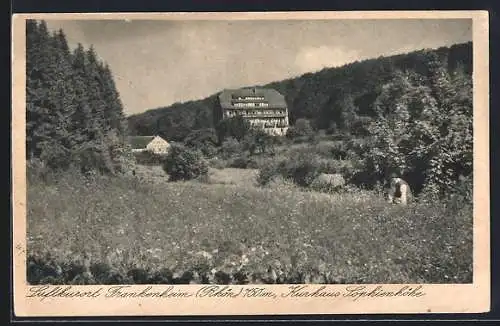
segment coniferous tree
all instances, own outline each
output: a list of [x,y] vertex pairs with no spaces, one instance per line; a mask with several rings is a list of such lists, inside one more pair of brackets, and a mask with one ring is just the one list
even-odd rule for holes
[[92,46],[85,52],[85,65],[87,98],[91,109],[91,115],[94,122],[92,126],[96,129],[92,131],[94,140],[102,138],[104,134],[109,131],[110,126],[105,123],[105,110],[107,103],[105,102],[103,85],[99,68],[99,64],[96,52]]
[[69,58],[66,51],[67,45],[64,35],[55,33],[50,35],[44,22],[38,25],[30,22],[28,32],[35,34],[28,39],[28,47],[33,47],[28,51],[27,76],[27,102],[28,124],[27,128],[30,157],[34,155],[46,162],[51,167],[64,168],[70,163],[71,147],[70,138],[68,132],[71,116],[74,110],[71,88],[71,72]]
[[86,132],[88,128],[89,121],[91,114],[89,103],[87,97],[85,67],[85,58],[83,44],[79,44],[73,52],[72,59],[73,80],[72,82],[75,92],[75,101],[76,109],[75,113],[72,117],[72,132],[77,142],[77,146],[81,146],[91,138]]
[[98,170],[105,173],[112,173],[123,170],[124,163],[129,163],[130,149],[125,145],[126,128],[122,105],[109,66],[100,62],[92,45],[87,51],[80,43],[72,53],[62,30],[50,33],[44,21],[38,22],[31,20],[26,24],[27,38],[27,92],[26,96],[27,106],[27,154],[29,159],[38,158],[52,169],[65,169],[72,165],[78,166],[82,171]]
[[104,111],[104,118],[108,127],[115,130],[121,135],[126,135],[126,122],[125,117],[123,113],[123,105],[119,96],[109,65],[107,63],[103,65],[99,65],[99,71],[100,77],[102,84],[102,92],[105,104],[107,104]]
[[42,150],[40,145],[49,138],[45,130],[49,128],[47,118],[48,120],[49,110],[47,101],[47,97],[48,90],[45,84],[46,75],[46,71],[49,64],[47,60],[49,57],[49,34],[45,24],[39,24],[34,20],[28,20],[27,25],[26,46],[27,44],[26,59],[27,63],[26,70],[27,77],[26,81],[27,97],[27,149],[29,158],[40,156]]

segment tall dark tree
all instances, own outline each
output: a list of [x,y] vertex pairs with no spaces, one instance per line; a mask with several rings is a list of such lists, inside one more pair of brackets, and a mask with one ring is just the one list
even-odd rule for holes
[[27,66],[27,126],[29,157],[39,157],[53,167],[63,167],[70,162],[71,150],[71,139],[69,132],[71,117],[75,109],[73,98],[73,91],[71,83],[71,71],[70,58],[67,51],[67,44],[64,34],[58,33],[49,34],[46,24],[43,22],[38,25],[34,22],[29,22],[27,26],[28,37]]
[[76,111],[72,118],[72,132],[73,136],[76,140],[78,146],[83,147],[83,145],[92,139],[94,130],[98,128],[95,124],[92,114],[87,88],[86,61],[85,54],[85,50],[80,43],[73,52],[72,68],[74,73],[73,84],[75,91],[75,95]]
[[27,154],[28,158],[40,156],[41,152],[41,143],[48,139],[46,129],[49,129],[50,121],[47,121],[49,112],[49,106],[47,102],[47,97],[48,90],[46,86],[46,71],[49,65],[49,34],[46,25],[43,23],[39,25],[37,21],[28,19],[26,29],[26,75],[27,127]]
[[121,100],[109,66],[106,62],[104,65],[99,65],[99,70],[103,97],[106,104],[104,112],[104,118],[108,127],[115,130],[121,135],[125,135],[127,131],[126,125],[126,121],[125,116],[123,112],[123,105]]
[[90,105],[92,118],[95,122],[95,137],[101,137],[109,130],[110,126],[105,123],[105,113],[107,104],[105,100],[103,83],[99,67],[99,62],[95,50],[92,46],[85,52],[85,69],[87,89],[87,99]]
[[27,38],[26,93],[27,113],[27,154],[29,159],[38,158],[52,168],[63,169],[75,165],[86,171],[91,170],[112,173],[120,170],[123,162],[122,158],[128,155],[125,140],[126,128],[122,105],[109,67],[100,61],[93,47],[86,50],[80,43],[72,53],[62,30],[49,33],[46,23],[29,20],[26,26]]

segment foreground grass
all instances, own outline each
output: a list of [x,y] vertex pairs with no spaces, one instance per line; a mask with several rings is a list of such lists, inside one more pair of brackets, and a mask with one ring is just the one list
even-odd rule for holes
[[472,207],[450,210],[440,204],[403,207],[388,205],[375,195],[367,193],[329,195],[311,192],[304,192],[288,187],[258,188],[248,184],[204,184],[195,182],[161,183],[146,183],[127,178],[101,179],[89,182],[75,176],[67,176],[49,184],[38,182],[28,184],[28,278],[31,283],[111,284],[122,283],[409,283],[459,283],[472,281]]

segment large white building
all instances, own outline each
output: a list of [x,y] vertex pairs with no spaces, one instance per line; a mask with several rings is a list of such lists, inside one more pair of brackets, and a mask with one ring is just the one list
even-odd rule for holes
[[225,90],[218,95],[221,112],[219,118],[224,119],[240,115],[249,121],[251,125],[260,127],[270,134],[277,135],[285,135],[289,126],[288,111],[284,96],[275,90],[268,88],[244,88],[235,90]]

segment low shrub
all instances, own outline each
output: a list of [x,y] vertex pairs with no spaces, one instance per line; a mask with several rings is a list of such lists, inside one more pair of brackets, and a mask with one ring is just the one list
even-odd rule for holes
[[280,163],[279,161],[267,160],[269,161],[264,161],[260,167],[259,172],[257,176],[257,183],[262,186],[267,185],[272,179],[281,174],[280,169]]
[[337,141],[331,146],[330,151],[331,155],[336,159],[341,160],[345,160],[348,156],[348,149],[346,144],[342,141]]
[[288,136],[287,134],[287,137],[291,137],[292,138],[288,138],[295,144],[298,144],[305,143],[309,142],[309,136]]
[[205,157],[210,158],[214,157],[217,153],[217,149],[216,147],[218,142],[217,135],[215,129],[211,128],[205,128],[203,129],[195,130],[188,134],[184,141],[184,145],[193,149],[196,149],[201,151]]
[[280,191],[294,191],[298,190],[298,186],[291,180],[287,179],[280,175],[279,175],[272,177],[268,183],[267,182],[266,187]]
[[243,145],[236,139],[232,137],[227,137],[223,142],[220,148],[220,156],[225,159],[229,159],[234,156],[242,154],[243,150]]
[[155,165],[162,164],[166,157],[166,155],[158,154],[154,153],[150,151],[144,151],[142,152],[135,152],[134,154],[135,160],[137,164],[148,165]]
[[307,138],[314,135],[315,132],[311,125],[310,121],[306,119],[300,118],[292,125],[294,126],[290,126],[287,131],[286,137],[291,139],[301,137],[305,137]]
[[340,166],[338,161],[333,160],[329,159],[319,159],[318,162],[319,169],[320,173],[333,174],[342,172],[341,171],[341,166]]
[[226,160],[221,159],[217,157],[211,158],[213,159],[208,160],[208,165],[213,168],[218,169],[223,169],[227,167],[228,165]]
[[38,159],[32,159],[27,162],[26,166],[27,174],[27,179],[28,183],[34,183],[42,181],[43,182],[50,182],[50,180],[54,179],[55,172],[48,167],[44,162]]
[[460,176],[458,182],[457,180],[456,186],[452,189],[450,198],[451,197],[457,200],[457,201],[461,201],[472,204],[473,200],[473,177],[474,176],[471,175],[467,176]]
[[302,152],[298,152],[293,154],[287,159],[279,161],[271,161],[260,168],[258,179],[258,183],[262,185],[266,184],[274,177],[279,175],[286,179],[292,180],[296,184],[302,187],[308,187],[320,173],[317,157],[309,155],[308,153]]
[[234,168],[238,168],[245,169],[250,168],[252,169],[257,168],[257,164],[255,160],[252,158],[246,155],[241,155],[237,157],[231,160],[230,159],[229,167]]
[[317,157],[309,155],[305,153],[299,153],[291,156],[289,160],[282,162],[281,163],[279,168],[282,176],[292,179],[296,184],[300,186],[305,187],[309,186],[320,173],[319,170],[318,160]]
[[341,188],[345,186],[345,180],[342,175],[338,174],[326,174],[322,173],[311,183],[310,188],[313,190],[321,192],[331,193],[340,191]]
[[317,154],[323,158],[327,158],[331,159],[332,158],[331,149],[332,151],[332,146],[331,142],[327,141],[320,141],[319,143],[314,146],[314,150]]
[[208,164],[203,157],[202,153],[196,150],[189,149],[181,145],[173,145],[170,150],[163,164],[164,171],[169,174],[169,181],[188,180],[199,178],[208,175]]

